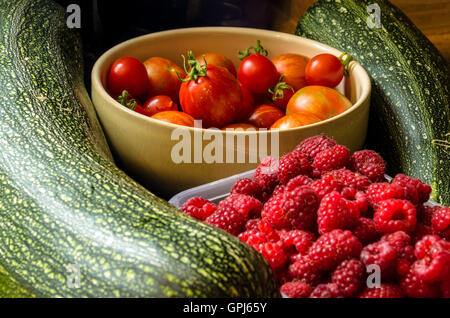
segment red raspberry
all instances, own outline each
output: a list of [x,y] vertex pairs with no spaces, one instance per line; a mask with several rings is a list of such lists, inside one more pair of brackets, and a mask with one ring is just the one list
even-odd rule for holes
[[323,234],[335,229],[350,229],[355,226],[359,217],[359,209],[351,202],[343,198],[341,194],[337,192],[331,192],[323,197],[317,211],[317,220],[319,233]]
[[316,180],[309,185],[313,189],[317,196],[319,200],[323,200],[322,199],[325,195],[334,191],[340,192],[342,188],[341,184],[331,175],[325,175],[320,179]]
[[280,194],[283,194],[284,190],[285,192],[286,186],[284,185],[278,184],[274,189],[272,195],[273,196]]
[[361,191],[365,191],[371,183],[370,179],[366,176],[351,171],[345,168],[343,168],[338,170],[334,170],[328,173],[332,175],[343,187],[349,187]]
[[247,219],[259,217],[261,215],[261,211],[263,206],[261,202],[255,198],[247,195],[241,194],[231,194],[226,198],[219,203],[219,208],[222,207],[228,206],[232,207],[240,213],[242,214],[243,218]]
[[378,181],[382,179],[386,171],[386,166],[384,161],[382,157],[376,152],[372,150],[361,150],[354,152],[350,159],[350,165],[353,170],[358,172],[368,177],[372,181]]
[[268,241],[273,242],[278,242],[280,239],[280,237],[276,230],[274,230],[272,226],[263,220],[260,220],[262,221],[258,223],[258,230],[266,236]]
[[450,207],[443,207],[438,209],[437,209],[433,215],[431,222],[433,232],[450,241]]
[[279,193],[274,195],[264,204],[263,209],[261,215],[263,220],[272,226],[277,229],[290,228],[290,223],[284,215],[281,207],[284,199],[283,193]]
[[427,226],[420,223],[417,223],[415,231],[411,234],[411,240],[413,244],[416,244],[416,242],[420,241],[423,237],[427,235],[431,235],[433,232],[430,226]]
[[415,254],[418,260],[412,265],[412,270],[419,279],[429,282],[434,282],[446,280],[450,275],[450,243],[445,241],[434,235],[428,235],[418,242],[416,243]]
[[182,205],[181,210],[186,213],[198,220],[203,221],[214,212],[216,211],[217,207],[215,204],[201,197],[193,197],[189,199]]
[[340,145],[336,145],[331,148],[324,150],[315,156],[313,163],[313,167],[320,170],[325,172],[345,167],[348,163],[350,157],[350,153],[349,149],[344,146]]
[[282,206],[282,210],[284,217],[294,229],[306,230],[310,230],[314,228],[317,216],[317,210],[319,202],[313,190],[307,186],[300,186],[291,191],[285,191],[284,194]]
[[317,135],[319,136],[314,136],[306,139],[297,146],[294,151],[299,152],[305,153],[309,157],[311,162],[313,161],[317,154],[336,145],[336,141],[325,136]]
[[395,276],[397,261],[397,254],[395,249],[389,242],[383,241],[378,241],[378,242],[365,246],[362,250],[360,256],[360,260],[366,267],[370,265],[378,265],[380,270],[381,275],[383,280],[387,279],[387,280],[391,279]]
[[332,274],[331,281],[337,285],[341,293],[346,297],[352,297],[356,296],[359,291],[364,283],[365,271],[365,267],[360,261],[355,259],[350,259],[352,260],[347,260],[341,263]]
[[262,190],[257,182],[248,178],[241,178],[236,181],[232,188],[230,192],[230,194],[244,194],[259,199],[261,198],[261,194]]
[[381,287],[376,287],[372,288],[366,287],[359,297],[362,298],[404,298],[405,296],[403,291],[400,286],[390,283],[383,283],[379,286]]
[[436,298],[440,296],[440,287],[439,283],[430,282],[426,282],[420,279],[417,275],[412,268],[400,281],[400,285],[408,297],[417,298]]
[[206,217],[205,222],[209,224],[219,228],[231,234],[236,236],[241,232],[244,227],[246,220],[238,211],[233,208],[229,206],[225,206],[219,208],[212,214],[207,218]]
[[312,245],[308,253],[311,259],[319,269],[326,270],[332,270],[343,261],[350,258],[358,256],[362,249],[362,245],[354,235],[349,231],[345,231],[337,229],[322,235]]
[[289,180],[299,175],[310,175],[312,168],[307,155],[303,153],[299,152],[291,152],[281,157],[279,161],[278,172],[278,179],[281,184],[287,184]]
[[319,269],[315,265],[308,256],[303,256],[293,263],[294,264],[289,265],[288,272],[289,277],[297,281],[302,281],[309,284],[313,286],[320,282],[321,277],[321,273]]
[[263,192],[272,193],[273,190],[278,183],[278,165],[279,163],[277,159],[272,157],[265,157],[261,162],[255,171],[253,178],[254,181],[258,183]]
[[326,283],[328,284],[323,284],[317,285],[310,295],[310,298],[343,298],[343,296],[339,289],[338,285],[334,283]]
[[386,235],[381,238],[381,240],[389,243],[396,250],[397,256],[396,273],[400,276],[405,275],[408,271],[415,258],[414,253],[414,248],[411,244],[411,239],[409,235],[402,231],[398,231],[391,234]]
[[381,233],[392,233],[398,231],[403,231],[411,234],[414,230],[417,222],[416,217],[416,210],[413,204],[406,200],[394,199],[389,199],[380,202],[374,214],[374,220],[377,231]]
[[396,198],[403,199],[403,191],[401,187],[397,185],[390,184],[385,182],[379,183],[374,183],[369,186],[366,191],[367,196],[370,204],[375,210],[377,207],[379,202],[389,199]]
[[397,174],[390,183],[398,185],[404,189],[404,193],[405,198],[409,200],[414,204],[420,204],[428,201],[430,196],[431,191],[431,187],[427,184],[423,183],[420,179],[411,177],[401,174]]
[[450,298],[450,278],[447,278],[449,279],[443,281],[440,283],[441,295],[442,298]]
[[310,295],[312,290],[309,284],[299,281],[291,281],[293,282],[288,282],[282,285],[280,289],[281,292],[285,295],[290,298],[306,298]]
[[[367,196],[364,192],[358,191],[355,193],[353,199],[350,195],[345,196],[343,190],[342,192],[343,196],[352,201],[352,202],[359,210],[361,216],[366,216],[368,213],[369,209],[369,205]],[[346,189],[350,189],[352,188],[348,188]]]
[[300,186],[307,185],[309,185],[314,181],[308,177],[304,175],[299,175],[295,177],[291,179],[290,179],[285,188],[288,191],[290,191]]
[[238,238],[244,242],[252,246],[256,246],[260,244],[264,243],[267,241],[267,237],[262,233],[258,231],[253,229],[254,230],[247,230],[243,232],[238,235]]
[[364,246],[372,243],[376,241],[380,238],[380,236],[376,230],[375,227],[373,220],[368,218],[360,217],[357,222],[355,226],[352,231],[353,233],[363,245]]
[[285,265],[287,260],[287,256],[282,249],[281,244],[270,242],[266,242],[253,247],[259,251],[266,260],[273,270],[275,271]]
[[416,208],[417,212],[417,215],[418,221],[422,222],[423,224],[428,226],[432,226],[432,219],[435,212],[441,208],[442,207],[436,206],[420,205]]
[[315,236],[313,233],[300,230],[292,230],[290,231],[280,231],[279,234],[281,239],[283,243],[283,248],[287,249],[291,247],[295,247],[295,248],[298,253],[306,255],[309,249],[315,240]]
[[426,257],[430,257],[432,249],[436,247],[442,247],[439,242],[441,242],[441,238],[437,235],[425,235],[421,240],[416,243],[414,252],[417,259],[422,259]]
[[246,222],[245,227],[246,230],[259,230],[258,226],[261,221],[261,219],[251,219]]

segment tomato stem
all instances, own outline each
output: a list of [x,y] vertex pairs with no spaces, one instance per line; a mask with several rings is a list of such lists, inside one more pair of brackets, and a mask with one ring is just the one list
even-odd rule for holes
[[122,94],[119,96],[118,96],[117,100],[118,102],[126,107],[132,109],[130,110],[135,110],[137,106],[136,100],[134,99],[127,100],[128,98],[128,92],[125,90],[123,90]]
[[349,54],[347,52],[343,52],[339,57],[339,59],[341,62],[344,68],[344,74],[345,76],[349,76],[349,73],[348,68],[349,64],[353,59],[353,57]]
[[192,80],[194,81],[198,79],[198,77],[206,76],[207,74],[207,63],[205,57],[203,56],[204,65],[202,66],[197,60],[194,55],[192,51],[188,51],[187,54],[188,58],[187,61],[188,67],[186,64],[186,59],[184,55],[182,55],[183,61],[183,67],[187,75],[187,77],[183,79],[180,77],[178,73],[176,73],[179,80],[183,82],[186,82]]
[[260,40],[257,40],[257,45],[256,47],[252,46],[248,47],[245,51],[239,50],[238,52],[240,60],[242,60],[251,55],[251,50],[254,50],[254,53],[264,55],[262,56],[266,56],[268,55],[268,51],[262,46]]
[[272,100],[274,101],[279,100],[284,98],[284,89],[289,89],[293,91],[294,93],[294,89],[285,82],[283,80],[285,76],[286,75],[282,75],[279,80],[279,81],[275,86],[268,89],[269,93],[272,94]]

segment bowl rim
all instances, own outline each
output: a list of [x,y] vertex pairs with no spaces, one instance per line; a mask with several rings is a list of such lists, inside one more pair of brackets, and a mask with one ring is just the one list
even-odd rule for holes
[[326,124],[339,119],[360,108],[369,97],[371,92],[371,83],[370,78],[365,69],[356,61],[351,61],[348,66],[350,75],[358,71],[359,82],[363,83],[361,95],[354,104],[345,111],[335,116],[319,122],[299,127],[284,129],[248,130],[222,130],[219,128],[204,128],[183,126],[159,120],[143,115],[124,106],[111,97],[102,83],[100,74],[105,63],[114,52],[129,46],[133,43],[155,38],[171,36],[175,35],[179,36],[183,34],[220,32],[226,34],[244,33],[248,35],[258,36],[262,33],[268,36],[273,36],[289,40],[306,42],[308,45],[318,47],[330,52],[338,57],[342,52],[332,47],[317,41],[293,34],[270,30],[240,27],[191,27],[161,31],[135,37],[122,42],[106,50],[96,61],[91,72],[91,90],[96,90],[104,100],[121,112],[140,120],[144,120],[151,123],[171,128],[185,129],[194,132],[199,131],[220,132],[224,134],[244,134],[248,135],[257,134],[266,134],[297,131]]

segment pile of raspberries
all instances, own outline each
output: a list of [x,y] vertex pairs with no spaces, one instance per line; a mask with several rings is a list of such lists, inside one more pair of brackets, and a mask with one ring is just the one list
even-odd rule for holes
[[426,205],[432,188],[420,180],[401,174],[396,175],[389,183],[385,176],[385,162],[379,154],[371,150],[356,151],[351,155],[349,149],[324,136],[316,136],[304,140],[291,152],[278,159],[266,157],[256,169],[253,179],[238,179],[232,188],[229,196],[217,205],[200,197],[191,198],[182,207],[182,211],[197,219],[229,232],[259,251],[274,271],[284,295],[293,298],[333,298],[337,297],[388,298],[410,297],[423,298],[450,297],[450,208]]

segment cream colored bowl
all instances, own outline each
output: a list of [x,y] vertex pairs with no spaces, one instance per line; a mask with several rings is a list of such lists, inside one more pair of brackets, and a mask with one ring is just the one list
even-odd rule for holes
[[[259,160],[266,155],[281,155],[290,151],[300,142],[307,137],[319,134],[326,134],[354,151],[362,146],[366,136],[371,86],[370,80],[364,69],[357,62],[351,62],[349,67],[350,75],[341,85],[341,89],[354,104],[349,110],[333,118],[307,126],[275,132],[229,132],[183,127],[155,120],[130,110],[116,102],[105,90],[106,75],[113,61],[120,57],[131,56],[143,61],[152,56],[165,57],[182,66],[182,55],[191,50],[197,55],[207,52],[219,52],[232,59],[237,68],[239,64],[237,51],[254,44],[258,38],[269,53],[269,59],[284,53],[296,53],[311,57],[320,53],[328,52],[338,56],[341,52],[318,42],[293,35],[265,30],[241,28],[214,27],[173,30],[149,34],[126,41],[108,50],[96,62],[92,71],[92,100],[116,158],[127,173],[155,193],[168,197],[185,189],[255,168]],[[267,140],[266,147],[263,140]]]

